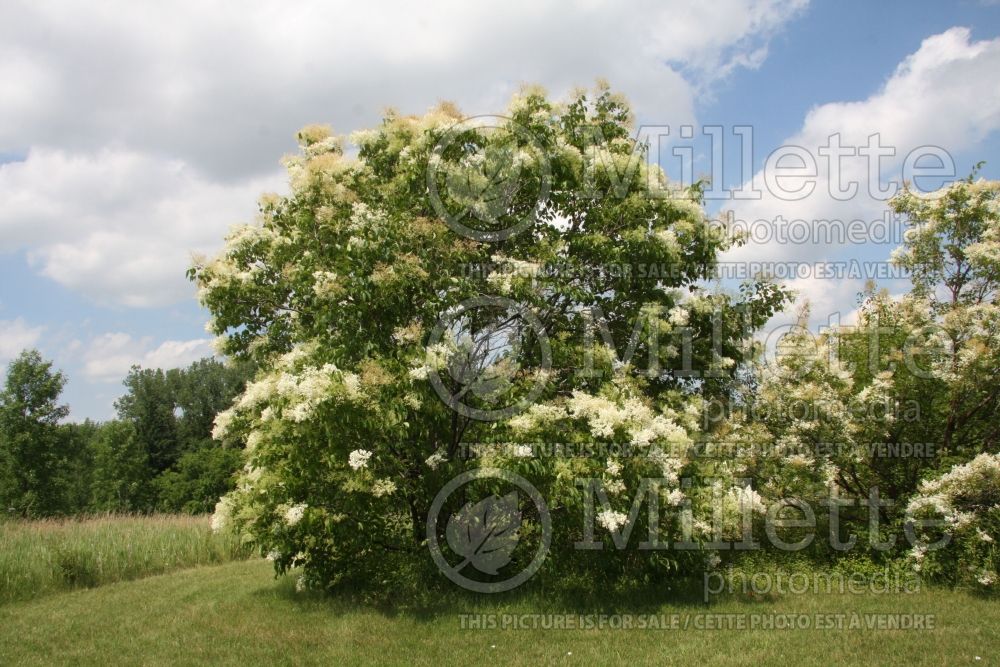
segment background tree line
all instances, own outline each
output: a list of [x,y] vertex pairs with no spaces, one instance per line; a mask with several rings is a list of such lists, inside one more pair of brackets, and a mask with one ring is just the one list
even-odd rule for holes
[[134,365],[124,381],[126,393],[115,402],[117,418],[104,422],[65,422],[70,409],[59,401],[67,378],[35,350],[26,350],[9,364],[0,400],[0,506],[8,516],[32,517],[99,512],[170,512],[201,513],[211,511],[220,496],[232,488],[234,473],[241,464],[239,449],[212,442],[211,431],[215,414],[229,406],[253,372],[247,364],[227,365],[213,359],[202,359],[183,369],[144,369]]

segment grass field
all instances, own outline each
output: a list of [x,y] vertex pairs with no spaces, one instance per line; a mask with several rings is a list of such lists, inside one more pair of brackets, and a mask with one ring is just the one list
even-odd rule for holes
[[928,630],[835,629],[771,630],[688,629],[662,630],[580,629],[566,630],[463,630],[459,615],[482,613],[529,614],[558,608],[552,603],[525,599],[462,604],[429,614],[393,613],[295,592],[292,578],[274,580],[270,564],[259,559],[204,567],[0,606],[0,664],[148,664],[315,665],[587,664],[805,664],[896,664],[905,665],[996,664],[1000,661],[1000,604],[958,592],[934,590],[908,595],[876,596],[818,595],[790,596],[766,602],[728,601],[708,606],[696,603],[665,603],[652,612],[682,618],[732,618],[773,614],[934,614],[935,628]]
[[232,537],[212,534],[207,516],[162,515],[137,517],[121,516],[106,516],[84,519],[0,523],[0,602],[26,599],[61,590],[91,587],[204,564],[220,563],[247,556]]

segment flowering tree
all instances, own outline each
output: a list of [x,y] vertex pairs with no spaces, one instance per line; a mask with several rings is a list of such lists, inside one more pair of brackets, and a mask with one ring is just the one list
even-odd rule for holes
[[929,198],[919,197],[908,190],[894,201],[895,210],[908,215],[912,225],[905,244],[892,259],[913,274],[914,289],[910,299],[915,318],[925,333],[915,341],[939,351],[928,350],[926,366],[930,379],[940,383],[939,399],[929,407],[928,416],[942,416],[939,420],[927,420],[940,427],[938,440],[946,455],[959,455],[964,461],[983,450],[996,451],[1000,445],[1000,427],[994,417],[1000,405],[1000,257],[1000,182],[976,180],[974,172],[967,180],[958,182]]
[[[907,189],[891,203],[896,211],[907,215],[910,227],[891,260],[911,273],[914,288],[897,299],[871,285],[863,295],[857,324],[816,338],[801,328],[785,338],[776,364],[764,370],[753,408],[728,422],[721,431],[754,454],[739,460],[740,473],[761,480],[760,490],[769,499],[797,496],[817,499],[832,492],[866,500],[877,487],[881,513],[901,526],[907,513],[926,517],[929,507],[953,523],[957,538],[991,529],[996,518],[974,498],[987,498],[1000,492],[992,473],[1000,429],[996,416],[1000,403],[1000,313],[997,301],[1000,282],[1000,183],[972,177],[926,196]],[[981,543],[973,541],[981,552],[991,540],[989,532]],[[937,481],[920,482],[950,470]],[[865,509],[856,518],[868,521]],[[947,563],[940,554],[931,560]],[[917,500],[905,502],[919,490]],[[964,482],[976,483],[963,491]]]
[[[261,371],[231,408],[217,417],[215,438],[246,442],[246,465],[235,492],[219,501],[215,526],[230,524],[272,557],[279,571],[302,565],[308,585],[321,586],[358,576],[371,583],[427,578],[426,521],[432,499],[450,477],[471,466],[517,468],[551,500],[556,534],[553,548],[584,538],[580,477],[600,478],[611,498],[598,516],[604,541],[625,523],[625,491],[638,492],[637,479],[655,475],[669,482],[659,491],[671,506],[696,493],[681,491],[678,480],[692,464],[685,451],[699,435],[700,401],[732,392],[747,330],[763,325],[785,298],[781,289],[768,283],[747,284],[738,296],[709,293],[699,286],[730,241],[702,212],[699,189],[677,190],[634,140],[626,102],[602,87],[593,98],[580,91],[561,104],[532,89],[515,98],[504,117],[467,120],[446,103],[421,118],[389,113],[378,128],[352,135],[356,158],[323,126],[299,132],[300,154],[286,159],[292,193],[262,198],[258,222],[232,230],[222,253],[191,268],[223,354],[255,360]],[[595,455],[569,458],[536,456],[530,442],[635,443],[636,456]],[[568,567],[569,559],[550,558],[546,568]],[[612,574],[630,565],[620,558]],[[532,533],[531,516],[521,530]]]
[[991,589],[997,584],[1000,573],[1000,557],[993,537],[1000,534],[1000,455],[983,453],[965,464],[955,466],[945,474],[922,483],[918,493],[908,504],[907,513],[922,522],[920,526],[931,526],[920,531],[920,539],[908,555],[915,570],[952,581],[973,583],[984,589]]

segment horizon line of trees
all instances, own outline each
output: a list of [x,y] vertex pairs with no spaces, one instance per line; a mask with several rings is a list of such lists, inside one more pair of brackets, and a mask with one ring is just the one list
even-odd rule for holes
[[210,512],[220,496],[232,489],[235,473],[242,463],[238,446],[221,446],[210,436],[215,415],[227,407],[242,390],[254,371],[248,363],[225,364],[213,358],[202,359],[183,369],[151,369],[133,366],[123,382],[126,391],[115,403],[116,417],[107,421],[64,422],[70,408],[59,401],[67,378],[36,350],[27,349],[10,362],[0,396],[0,516],[25,518],[110,512],[131,513],[176,512],[192,514]]

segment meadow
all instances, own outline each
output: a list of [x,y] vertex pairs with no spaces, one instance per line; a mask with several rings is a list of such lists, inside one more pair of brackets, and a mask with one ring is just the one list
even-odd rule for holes
[[164,515],[140,516],[109,515],[78,519],[52,519],[0,522],[0,602],[28,599],[54,592],[103,585],[200,565],[215,564],[247,557],[248,553],[231,535],[212,533],[207,516]]
[[[274,580],[270,562],[253,560],[193,568],[140,580],[52,595],[0,607],[0,664],[288,665],[603,664],[843,664],[919,665],[996,664],[1000,655],[1000,604],[957,591],[933,590],[902,596],[799,595],[761,601],[731,599],[708,605],[694,601],[666,601],[626,611],[679,619],[680,627],[637,629],[602,627],[563,629],[541,628],[474,628],[462,617],[519,617],[529,626],[540,613],[609,614],[625,610],[611,604],[592,607],[564,606],[540,596],[452,601],[419,613],[375,608],[339,598],[296,592],[293,575]],[[865,619],[884,614],[931,614],[935,627],[921,630],[892,630],[875,627],[738,629],[733,620],[778,615],[828,619],[846,613]]]
[[[0,528],[0,569],[3,587],[0,608],[0,664],[147,664],[240,665],[327,664],[678,664],[685,662],[738,665],[777,660],[807,665],[864,663],[877,654],[879,664],[994,664],[1000,654],[1000,606],[990,599],[961,591],[930,587],[908,593],[850,595],[836,592],[757,596],[734,593],[706,603],[690,591],[626,597],[597,596],[575,599],[534,590],[491,596],[457,593],[416,609],[391,602],[375,607],[348,593],[329,595],[296,589],[297,573],[275,578],[271,562],[249,556],[232,538],[210,532],[207,518],[163,515],[4,523]],[[898,618],[920,618],[924,627],[896,628]]]

